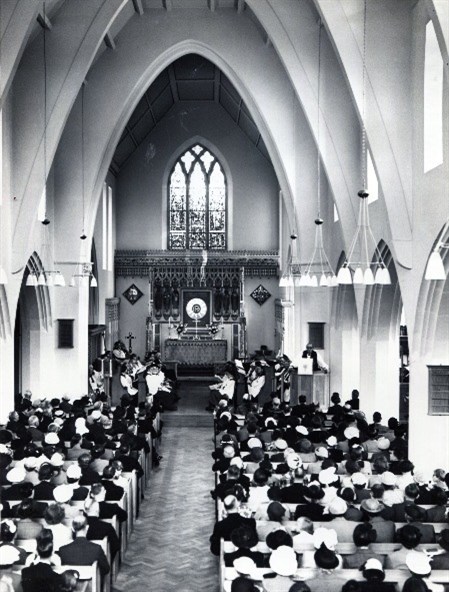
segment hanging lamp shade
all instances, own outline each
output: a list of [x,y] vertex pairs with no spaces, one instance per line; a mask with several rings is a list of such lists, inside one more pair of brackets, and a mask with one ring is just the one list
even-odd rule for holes
[[36,275],[34,273],[30,273],[27,278],[26,282],[26,286],[31,287],[36,287],[38,284]]
[[74,276],[72,276],[69,284],[69,287],[76,287],[76,280]]
[[370,267],[366,268],[363,275],[363,283],[366,285],[374,285],[374,276],[372,271]]
[[310,275],[310,281],[309,286],[312,287],[316,287],[318,286],[318,282],[317,277],[314,273],[311,277]]
[[38,278],[37,283],[38,286],[46,286],[46,281],[45,274],[42,272],[41,272]]
[[330,286],[333,287],[337,287],[339,284],[338,280],[336,275],[335,274],[331,276]]
[[63,287],[66,285],[64,276],[63,276],[61,272],[57,271],[54,280],[54,286]]
[[434,250],[431,254],[428,261],[425,274],[425,280],[446,280],[446,274],[441,256],[439,250]]
[[328,279],[326,275],[323,272],[320,277],[319,286],[321,287],[325,287],[329,285]]
[[92,276],[90,283],[90,287],[95,288],[98,286],[97,280],[96,280],[95,276]]
[[338,272],[337,276],[337,280],[339,284],[352,284],[352,278],[350,269],[346,266],[342,266]]
[[2,285],[6,285],[8,282],[7,276],[5,271],[3,267],[1,265],[0,268],[0,284]]

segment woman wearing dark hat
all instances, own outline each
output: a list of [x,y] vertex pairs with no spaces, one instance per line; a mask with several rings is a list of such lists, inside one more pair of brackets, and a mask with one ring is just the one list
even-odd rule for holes
[[250,527],[243,525],[234,530],[231,534],[231,541],[234,546],[237,547],[237,550],[229,553],[225,553],[224,558],[226,567],[232,567],[234,560],[240,557],[248,557],[252,559],[258,568],[267,566],[264,555],[260,552],[254,550],[252,549],[258,545],[258,538],[256,530]]
[[353,541],[357,548],[357,552],[344,556],[344,567],[355,569],[359,568],[369,559],[377,559],[383,567],[385,561],[384,556],[375,553],[370,547],[371,544],[376,542],[377,534],[371,523],[363,523],[357,525],[353,533]]
[[306,580],[306,582],[312,592],[340,592],[342,587],[347,580],[344,570],[337,569],[339,565],[339,559],[335,552],[328,549],[323,542],[320,547],[314,554],[314,560],[318,569],[312,577],[313,579]]
[[301,517],[306,517],[313,521],[328,520],[328,516],[323,518],[324,507],[319,502],[325,497],[325,493],[318,482],[313,482],[306,488],[304,488],[303,495],[306,502],[307,503],[298,505],[295,512],[295,520]]

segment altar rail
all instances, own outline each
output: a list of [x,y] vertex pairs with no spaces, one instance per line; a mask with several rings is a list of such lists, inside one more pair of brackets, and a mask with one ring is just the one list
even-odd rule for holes
[[164,360],[176,360],[180,366],[210,366],[220,362],[225,362],[227,358],[227,340],[207,340],[203,339],[199,340],[167,339],[164,345]]

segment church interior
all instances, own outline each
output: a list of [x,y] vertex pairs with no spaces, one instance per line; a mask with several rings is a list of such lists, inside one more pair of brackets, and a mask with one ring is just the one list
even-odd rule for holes
[[[350,400],[355,389],[368,426],[375,411],[403,426],[410,460],[428,483],[435,469],[449,470],[449,5],[445,0],[30,0],[0,0],[0,225],[0,410],[3,456],[10,454],[11,413],[38,408],[53,400],[53,417],[78,417],[78,401],[90,397],[85,413],[88,428],[92,409],[113,421],[127,396],[133,401],[130,433],[146,410],[153,423],[143,433],[140,468],[130,467],[128,519],[119,530],[121,550],[111,562],[111,575],[98,577],[97,591],[148,590],[290,590],[290,584],[253,580],[209,554],[209,537],[224,508],[208,495],[222,475],[210,471],[213,435],[220,450],[221,394],[231,421],[244,422],[246,412],[267,410],[277,396],[287,409],[299,407],[304,396],[334,436],[329,407]],[[153,511],[154,504],[175,516],[183,487],[189,499],[198,498],[181,519],[184,535],[200,543],[179,550],[190,580],[176,579],[158,542],[170,528]],[[255,365],[266,378],[262,398],[246,383],[239,392],[239,376],[247,379]],[[13,456],[0,468],[5,475],[24,457]],[[180,477],[171,474],[176,462],[193,472]],[[139,544],[153,527],[151,553]],[[427,582],[429,590],[441,590],[449,578]],[[139,369],[131,379],[124,366],[133,358]],[[166,383],[150,374],[162,365]],[[204,550],[204,574],[194,560]],[[166,499],[162,483],[175,479]],[[117,447],[126,459],[126,445],[117,441]],[[287,577],[269,563],[277,579]],[[207,457],[188,457],[193,448]],[[63,400],[73,411],[58,409]]]

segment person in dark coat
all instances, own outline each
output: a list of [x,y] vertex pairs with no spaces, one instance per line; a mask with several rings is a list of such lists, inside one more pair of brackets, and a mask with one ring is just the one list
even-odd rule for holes
[[34,491],[34,500],[53,500],[53,491],[55,486],[49,482],[53,474],[52,466],[48,463],[44,463],[40,466],[38,474],[40,482],[35,486]]
[[224,507],[227,513],[226,517],[215,524],[213,532],[210,538],[210,549],[213,554],[218,556],[220,553],[220,539],[222,538],[226,541],[230,541],[231,539],[232,532],[241,526],[246,526],[254,530],[256,529],[256,521],[252,518],[248,518],[241,516],[238,512],[239,506],[240,504],[235,496],[227,496],[224,501]]
[[101,575],[104,575],[110,572],[110,566],[101,546],[87,539],[88,523],[86,516],[79,515],[74,518],[72,524],[72,528],[75,539],[72,543],[62,546],[58,551],[63,565],[91,565],[97,560]]
[[89,466],[92,461],[92,455],[85,453],[78,458],[78,463],[82,471],[82,475],[79,481],[80,485],[92,485],[101,481],[101,478],[98,472],[95,471]]
[[438,539],[439,546],[443,549],[443,552],[433,556],[432,561],[432,570],[449,570],[449,529],[445,529],[440,532]]
[[113,466],[109,465],[103,469],[103,476],[102,483],[106,491],[105,501],[117,501],[121,499],[124,493],[124,489],[112,482],[114,478],[116,472]]
[[144,472],[142,467],[138,461],[135,457],[130,455],[130,447],[126,444],[122,444],[115,454],[115,459],[120,460],[123,465],[123,471],[129,472],[136,470],[137,475],[138,480],[143,476]]
[[41,592],[45,590],[49,592],[59,592],[60,576],[54,572],[51,566],[51,557],[53,553],[53,537],[52,532],[48,529],[43,529],[37,538],[37,553],[40,561],[22,569],[22,584],[23,592]]
[[111,559],[113,560],[116,554],[120,549],[120,542],[116,531],[111,524],[100,519],[100,507],[98,502],[95,502],[91,497],[86,503],[84,509],[87,516],[88,528],[86,538],[91,541],[100,540],[107,536],[111,554]]

